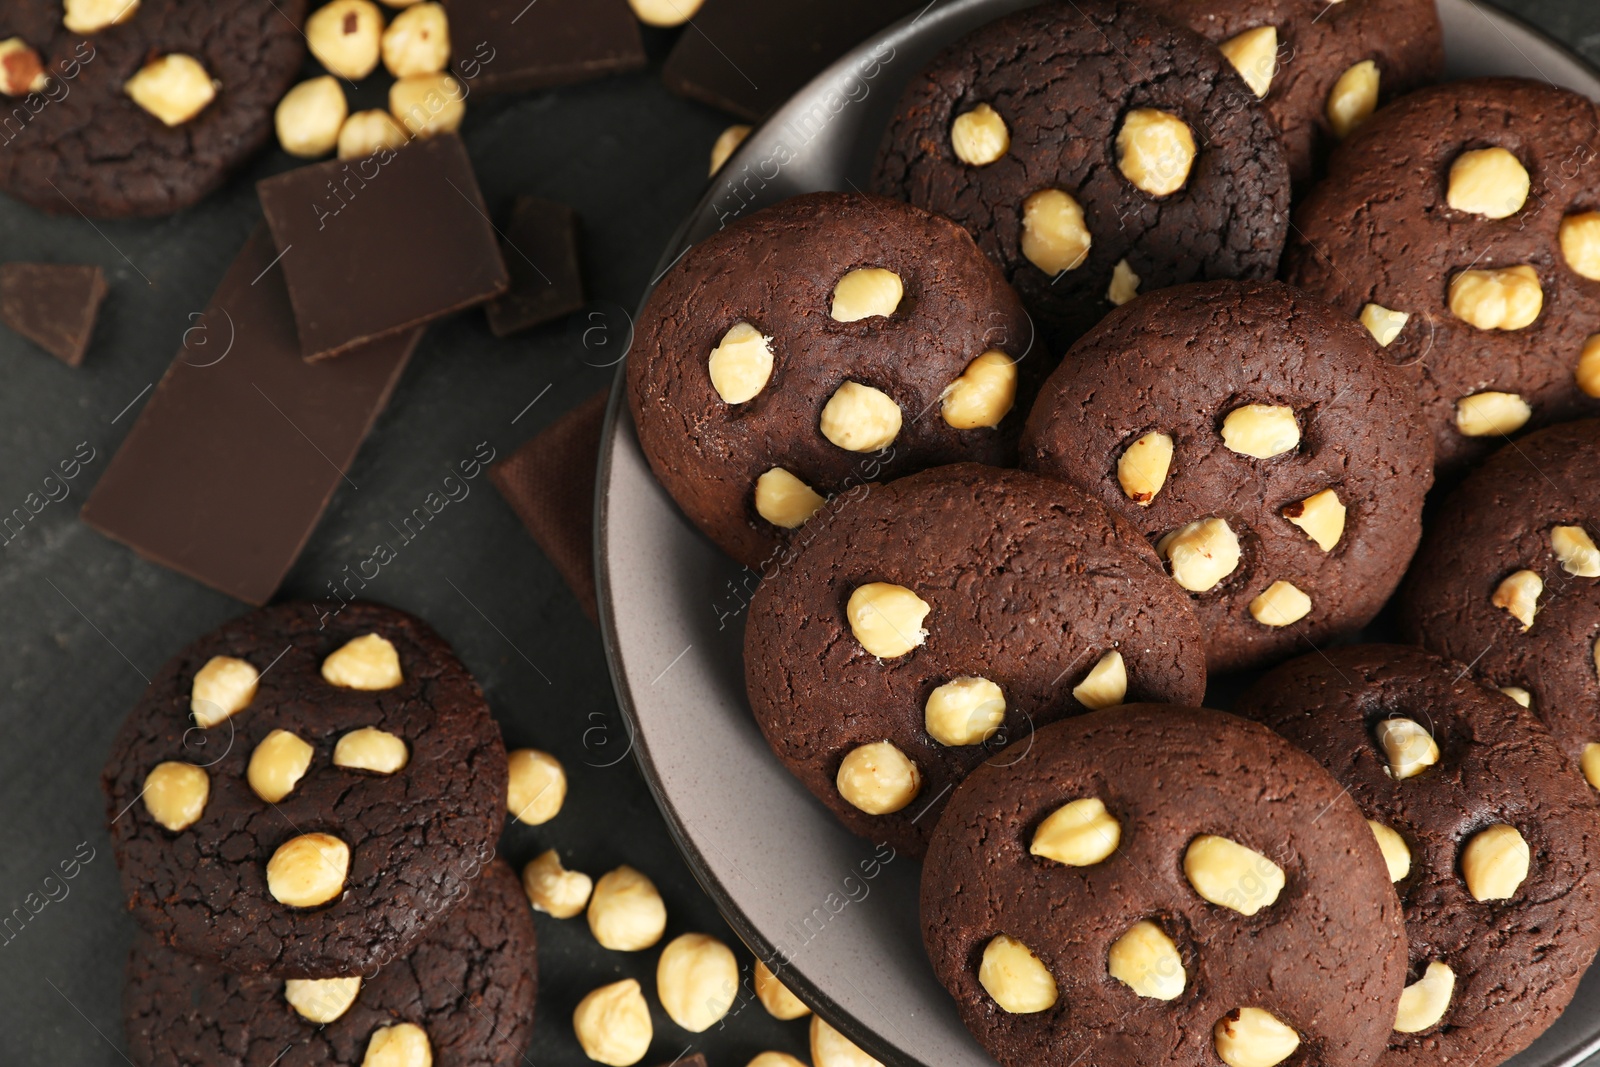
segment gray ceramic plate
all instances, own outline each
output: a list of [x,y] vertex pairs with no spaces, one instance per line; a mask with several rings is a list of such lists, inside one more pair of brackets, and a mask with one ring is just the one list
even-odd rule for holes
[[[992,1062],[965,1030],[923,955],[917,921],[918,863],[852,837],[780,766],[763,741],[745,705],[741,656],[743,612],[757,578],[722,556],[683,519],[647,468],[624,404],[620,374],[604,436],[597,506],[597,557],[603,625],[615,686],[634,733],[634,753],[690,864],[736,930],[759,956],[781,964],[786,983],[833,1024],[887,1064],[981,1067]],[[735,216],[801,192],[864,186],[878,137],[905,81],[939,48],[973,27],[1030,2],[1026,0],[954,0],[931,8],[855,49],[798,94],[743,144],[662,257],[663,272],[691,245]],[[1542,78],[1600,98],[1600,77],[1560,47],[1500,13],[1465,0],[1441,0],[1451,76],[1510,74]],[[1561,1022],[1514,1063],[1519,1067],[1569,1067],[1600,1047],[1600,973],[1597,968]]]

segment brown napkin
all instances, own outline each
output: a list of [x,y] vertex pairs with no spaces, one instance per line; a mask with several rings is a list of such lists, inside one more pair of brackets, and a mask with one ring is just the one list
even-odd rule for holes
[[593,514],[596,472],[602,427],[609,389],[603,389],[557,420],[489,470],[490,479],[561,574],[591,620],[598,620],[593,557]]

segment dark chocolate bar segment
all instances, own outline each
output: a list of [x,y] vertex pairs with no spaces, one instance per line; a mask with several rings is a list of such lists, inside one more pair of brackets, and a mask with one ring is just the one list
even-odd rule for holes
[[578,249],[578,215],[570,206],[528,195],[517,198],[503,233],[501,249],[511,280],[509,291],[486,306],[489,327],[495,336],[503,337],[562,317],[583,308],[584,298]]
[[99,308],[107,292],[107,283],[99,266],[33,263],[0,263],[0,322],[74,368],[81,364],[92,336]]
[[639,26],[626,0],[444,0],[450,24],[453,68],[476,91],[491,93],[533,90],[577,83],[608,75],[642,68],[647,63]]

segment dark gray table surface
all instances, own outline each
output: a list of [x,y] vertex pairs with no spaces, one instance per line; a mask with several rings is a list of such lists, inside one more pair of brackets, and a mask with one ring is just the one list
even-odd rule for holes
[[[0,1062],[10,1066],[124,1064],[118,989],[134,925],[123,909],[96,781],[113,733],[151,675],[172,653],[245,607],[137,556],[77,522],[77,511],[258,216],[253,180],[291,165],[275,151],[205,203],[168,220],[116,223],[47,217],[0,197],[0,258],[101,264],[112,287],[84,367],[71,369],[0,330],[0,513],[9,513],[84,441],[95,453],[64,501],[51,504],[0,551],[0,916],[47,901],[25,924],[0,933]],[[504,342],[493,339],[476,311],[433,326],[279,597],[316,597],[484,441],[502,456],[609,381],[628,321],[672,232],[704,188],[708,147],[730,118],[667,94],[656,75],[671,35],[651,33],[652,70],[589,85],[472,106],[463,132],[492,209],[525,191],[570,203],[581,212],[590,307],[586,313]],[[366,594],[422,615],[448,638],[483,685],[510,745],[546,748],[565,762],[571,782],[566,809],[547,826],[508,830],[501,851],[518,866],[540,850],[557,846],[569,864],[596,876],[625,861],[651,875],[667,900],[670,935],[703,930],[737,943],[676,852],[627,749],[598,633],[486,478],[451,505],[372,582]],[[582,921],[538,917],[541,992],[530,1064],[587,1064],[571,1032],[571,1009],[591,987],[631,975],[653,992],[655,952],[624,954],[599,949]],[[805,1022],[778,1023],[749,998],[720,1027],[689,1036],[655,1008],[656,1038],[646,1065],[704,1050],[714,1067],[738,1067],[769,1047],[805,1057]],[[1600,64],[1600,5],[1593,0],[1505,0],[1500,4]],[[58,864],[81,849],[94,855],[70,883],[46,882]]]

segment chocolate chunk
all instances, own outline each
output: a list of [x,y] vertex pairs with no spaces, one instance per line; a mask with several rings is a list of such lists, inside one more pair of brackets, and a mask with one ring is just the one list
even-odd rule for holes
[[108,290],[102,270],[98,266],[30,263],[7,263],[0,266],[0,322],[74,368],[81,364],[92,335],[99,307]]
[[566,205],[530,196],[518,197],[501,242],[501,252],[510,277],[510,289],[486,308],[489,325],[495,336],[501,337],[563,317],[583,307],[584,298],[578,253],[578,214]]
[[487,93],[522,91],[578,83],[611,74],[643,68],[646,58],[638,23],[625,0],[445,0],[451,31],[453,68],[475,90]]
[[504,293],[509,282],[466,149],[458,137],[447,133],[355,161],[334,160],[289,171],[258,183],[261,203],[279,253],[304,357],[314,361],[417,326]]
[[186,332],[184,345],[81,511],[84,522],[147,557],[248,603],[265,604],[294,561],[408,361],[421,329],[373,343],[329,364],[311,365],[301,359],[286,288],[270,237],[261,226],[245,244],[201,318]]

